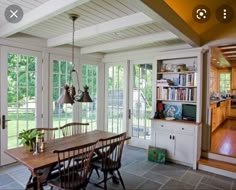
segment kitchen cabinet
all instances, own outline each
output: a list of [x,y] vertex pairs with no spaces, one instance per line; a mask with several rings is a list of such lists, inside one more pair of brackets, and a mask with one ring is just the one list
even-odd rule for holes
[[231,89],[236,89],[236,67],[232,67],[231,74]]
[[230,100],[226,100],[216,103],[212,103],[210,107],[211,109],[212,117],[211,122],[212,120],[211,125],[211,130],[212,132],[216,130],[218,126],[219,126],[226,120],[229,115],[229,112]]
[[198,159],[200,150],[197,149],[198,145],[199,141],[198,136],[199,125],[193,122],[189,122],[171,121],[162,120],[158,119],[159,120],[152,120],[152,145],[158,147],[165,149],[167,153],[167,158],[178,163],[184,164],[190,166],[192,166],[195,170],[196,168],[196,162]]

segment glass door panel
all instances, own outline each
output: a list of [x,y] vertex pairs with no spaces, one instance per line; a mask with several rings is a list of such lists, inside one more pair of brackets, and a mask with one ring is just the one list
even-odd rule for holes
[[[52,83],[52,126],[55,127],[60,127],[67,123],[72,122],[73,118],[72,113],[73,115],[73,109],[72,105],[68,104],[59,104],[57,101],[61,94],[63,93],[65,84],[70,84],[71,82],[70,73],[72,66],[71,62],[62,60],[53,60],[52,69],[52,78],[53,76]],[[57,137],[58,137],[62,136],[58,132]]]
[[125,73],[124,68],[126,68],[122,65],[108,65],[106,69],[107,78],[106,79],[106,96],[107,94],[106,101],[106,121],[107,131],[115,133],[120,133],[124,131],[126,131],[125,120],[125,108],[126,110],[124,96],[126,92],[125,89]]
[[23,130],[27,130],[32,128],[41,127],[41,120],[42,122],[41,113],[42,115],[41,109],[42,107],[40,102],[42,102],[42,85],[40,76],[41,72],[41,63],[38,62],[41,60],[39,53],[11,48],[5,48],[2,50],[1,73],[5,73],[0,77],[1,83],[1,115],[6,117],[5,118],[12,121],[7,122],[5,129],[1,128],[1,166],[9,163],[13,160],[4,154],[4,149],[14,148],[20,146],[20,141],[18,138],[18,134]]
[[94,130],[97,129],[97,87],[97,66],[85,64],[83,64],[82,67],[82,84],[81,88],[83,91],[83,88],[86,84],[89,88],[89,94],[93,101],[92,103],[85,103],[81,104],[82,108],[82,122],[88,122],[89,124],[88,131]]

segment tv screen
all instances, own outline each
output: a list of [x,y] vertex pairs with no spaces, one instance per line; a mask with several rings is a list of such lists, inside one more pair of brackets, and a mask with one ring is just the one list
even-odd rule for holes
[[196,121],[196,105],[188,104],[182,104],[182,116],[183,120],[187,120]]

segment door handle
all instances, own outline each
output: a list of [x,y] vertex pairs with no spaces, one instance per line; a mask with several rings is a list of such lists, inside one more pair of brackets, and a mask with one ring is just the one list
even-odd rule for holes
[[6,116],[4,115],[2,115],[2,129],[6,129],[6,125],[7,127],[6,122],[10,121],[11,120],[6,120]]
[[129,109],[128,112],[128,119],[131,119],[131,109]]

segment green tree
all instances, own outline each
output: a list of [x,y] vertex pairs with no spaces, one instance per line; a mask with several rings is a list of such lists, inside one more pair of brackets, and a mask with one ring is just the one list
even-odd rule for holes
[[17,101],[17,100],[23,103],[23,99],[27,96],[30,100],[31,99],[36,96],[35,95],[36,77],[35,67],[36,63],[36,58],[32,56],[21,55],[13,54],[8,54],[8,101],[9,103],[13,103]]

